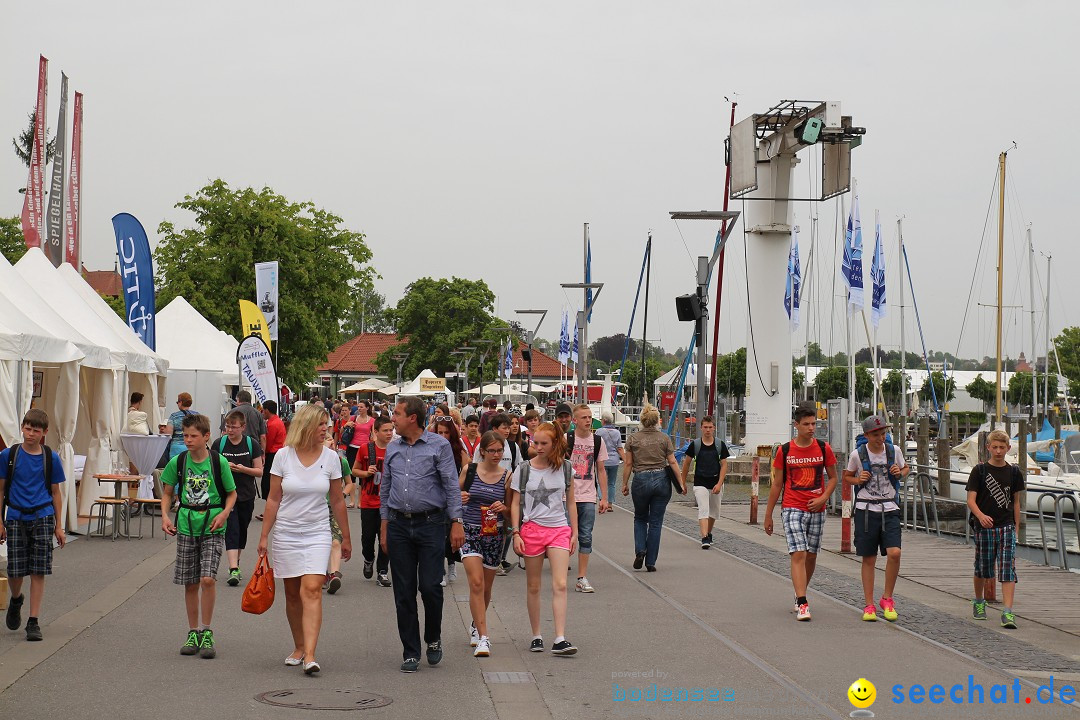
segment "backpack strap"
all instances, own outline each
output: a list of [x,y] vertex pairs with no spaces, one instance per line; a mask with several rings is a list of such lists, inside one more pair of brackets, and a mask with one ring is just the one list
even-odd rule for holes
[[783,472],[782,479],[783,477],[782,489],[786,487],[788,479],[787,460],[790,449],[790,441],[781,444],[780,449],[783,461]]
[[822,465],[816,469],[816,482],[824,490],[824,474],[826,463],[825,459],[827,455],[826,452],[826,444],[824,440],[818,439],[816,440],[822,455]]
[[518,489],[519,494],[523,495],[528,481],[529,471],[531,467],[531,462],[525,462],[520,467]]
[[562,469],[564,477],[564,490],[569,489],[573,478],[573,467],[569,461],[564,460],[563,462]]
[[468,493],[477,476],[477,471],[478,463],[469,463],[462,490]]
[[511,462],[512,466],[516,466],[518,463],[518,453],[519,447],[517,441],[513,442],[506,441],[510,448],[511,454]]
[[376,444],[373,439],[369,439],[367,450],[368,469],[377,468],[377,459]]
[[692,444],[694,449],[694,456],[695,460],[700,453],[702,448],[703,444],[700,438],[694,440]]
[[598,463],[598,459],[603,441],[602,437],[599,435],[594,433],[594,450],[593,454],[594,466]]

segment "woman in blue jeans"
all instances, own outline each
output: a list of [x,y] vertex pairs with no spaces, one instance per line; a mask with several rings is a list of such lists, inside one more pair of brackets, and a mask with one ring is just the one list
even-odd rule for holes
[[634,530],[635,548],[634,569],[639,570],[644,565],[647,571],[654,572],[659,551],[660,537],[666,507],[671,497],[672,487],[665,469],[670,467],[678,481],[680,494],[686,494],[686,486],[675,458],[673,445],[669,437],[658,430],[659,412],[654,406],[647,405],[641,413],[641,429],[628,437],[624,450],[624,465],[622,491],[624,496],[630,494],[629,480],[632,471],[634,477],[632,498],[635,510]]

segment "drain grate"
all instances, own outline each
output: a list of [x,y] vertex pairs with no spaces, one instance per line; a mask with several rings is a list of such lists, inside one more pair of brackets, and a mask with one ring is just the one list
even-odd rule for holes
[[532,672],[484,672],[483,676],[485,683],[531,683],[535,682]]
[[266,692],[255,696],[255,700],[273,706],[309,710],[361,710],[386,706],[392,703],[392,698],[371,693],[358,688],[330,689],[313,689],[288,689]]

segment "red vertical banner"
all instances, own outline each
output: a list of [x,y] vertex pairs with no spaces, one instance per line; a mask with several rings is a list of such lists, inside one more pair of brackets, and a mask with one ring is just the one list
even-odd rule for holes
[[78,272],[80,269],[80,227],[79,223],[81,191],[81,151],[82,129],[82,93],[76,92],[74,98],[73,128],[68,191],[66,199],[65,242],[65,262],[70,263]]
[[45,117],[47,97],[47,75],[48,59],[40,55],[37,99],[35,109],[35,122],[30,165],[21,218],[23,232],[27,247],[41,247],[44,219],[44,183],[46,159],[46,130]]

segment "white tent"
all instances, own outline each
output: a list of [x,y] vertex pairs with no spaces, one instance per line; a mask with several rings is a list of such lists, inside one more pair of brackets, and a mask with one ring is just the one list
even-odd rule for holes
[[214,326],[182,297],[177,297],[157,313],[157,348],[159,353],[169,361],[168,408],[172,411],[174,398],[181,391],[191,393],[193,400],[193,409],[210,417],[212,425],[227,406],[228,400],[227,386],[235,386],[239,381],[236,357],[239,343],[235,338]]
[[347,387],[341,389],[339,392],[343,394],[346,393],[372,392],[381,390],[389,386],[389,383],[375,378],[370,378],[361,382],[355,383]]
[[[86,477],[107,469],[111,461],[108,451],[111,437],[119,432],[119,418],[115,415],[113,399],[116,373],[127,373],[121,360],[109,348],[90,338],[49,305],[45,297],[52,288],[46,285],[40,294],[5,258],[0,264],[0,291],[25,312],[28,317],[51,335],[67,338],[85,355],[80,368],[70,363],[54,367],[41,367],[41,399],[35,403],[49,414],[51,423],[47,442],[58,450],[67,477],[73,476],[75,447],[87,454]],[[66,527],[73,527],[77,524],[78,500],[68,487],[63,489]],[[30,249],[27,254],[41,254],[40,249]],[[94,492],[87,493],[83,485],[82,495],[89,498]]]
[[434,391],[421,391],[421,379],[440,379],[429,369],[424,369],[411,381],[403,385],[400,390],[400,395],[432,396],[437,392],[444,393],[450,406],[453,406],[455,399],[455,393],[447,388],[442,390]]

